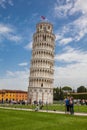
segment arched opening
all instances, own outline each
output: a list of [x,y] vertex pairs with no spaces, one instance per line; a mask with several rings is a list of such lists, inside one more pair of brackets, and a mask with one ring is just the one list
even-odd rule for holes
[[43,83],[41,83],[41,87],[43,87]]

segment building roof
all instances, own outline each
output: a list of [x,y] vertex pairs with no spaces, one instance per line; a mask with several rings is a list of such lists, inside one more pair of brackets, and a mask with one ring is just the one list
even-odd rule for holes
[[2,89],[1,91],[0,89],[0,93],[10,92],[17,93],[27,93],[27,91],[19,90],[14,90]]

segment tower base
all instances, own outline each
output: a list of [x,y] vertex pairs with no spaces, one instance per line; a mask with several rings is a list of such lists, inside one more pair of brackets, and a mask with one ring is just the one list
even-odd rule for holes
[[48,104],[53,104],[53,89],[51,88],[46,88],[32,87],[28,87],[28,102],[32,104],[36,103],[35,102],[39,103]]

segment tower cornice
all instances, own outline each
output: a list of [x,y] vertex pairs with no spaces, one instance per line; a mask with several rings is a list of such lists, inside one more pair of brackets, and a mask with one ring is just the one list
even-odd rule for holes
[[51,25],[53,29],[53,24],[49,22],[44,21],[46,22],[44,22],[42,21],[38,23],[37,22],[36,27],[40,25]]

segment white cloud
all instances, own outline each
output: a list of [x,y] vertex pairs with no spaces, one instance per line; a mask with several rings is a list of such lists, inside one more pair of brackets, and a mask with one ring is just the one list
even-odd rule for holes
[[56,41],[62,39],[62,34],[59,34],[59,33],[55,35],[56,37]]
[[2,8],[6,8],[7,4],[10,4],[8,5],[13,6],[13,0],[0,0],[0,5]]
[[[87,74],[87,51],[84,51],[80,49],[75,49],[68,46],[69,47],[67,47],[63,49],[63,53],[59,54],[55,56],[55,61],[58,61],[59,65],[61,65],[61,67],[59,66],[55,66],[55,78],[54,82],[55,86],[62,86],[62,87],[66,85],[77,88],[78,87],[81,85],[83,85],[87,87],[87,78],[86,80]],[[66,25],[59,30],[58,31],[56,37],[57,35],[56,41],[61,45],[65,45],[69,43],[69,41],[75,43],[75,41],[80,41],[87,33],[87,0],[67,0],[66,3],[61,3],[66,1],[57,0],[57,4],[56,2],[54,10],[55,12],[55,16],[59,18],[60,17],[62,17],[64,20],[64,17],[69,18],[70,14],[73,18],[77,12],[79,14],[79,18],[78,16],[76,20],[76,18],[71,22]],[[71,39],[68,39],[69,38]]]
[[74,40],[70,37],[68,38],[64,38],[60,40],[60,44],[65,45],[71,42],[72,41]]
[[29,81],[28,83],[29,79],[28,80],[29,75],[29,69],[27,69],[23,71],[18,71],[14,72],[10,71],[7,71],[5,77],[1,79],[0,80],[0,86],[1,88],[0,89],[16,89],[20,90],[18,89],[23,90],[28,90]]
[[13,32],[13,29],[10,27],[3,24],[0,24],[0,34],[4,34],[8,33]]
[[31,42],[27,44],[24,48],[27,50],[31,50],[32,48],[32,40]]
[[70,10],[70,14],[72,14],[79,11],[83,13],[83,14],[87,13],[87,0],[76,0],[74,4],[74,7]]
[[14,4],[13,5],[13,0],[8,0],[9,5],[13,6]]
[[27,66],[29,64],[26,62],[22,63],[17,64],[20,66]]
[[64,1],[60,0],[62,1],[58,0],[57,0],[57,4],[56,2],[54,9],[55,15],[57,17],[66,17],[68,13],[73,6],[73,0],[71,1],[67,1],[65,5]]
[[71,62],[82,63],[87,63],[87,52],[85,52],[81,50],[76,50],[72,48],[68,47],[68,48],[64,53],[56,55],[55,58],[55,60],[61,61],[69,63]]
[[87,3],[87,0],[78,0],[74,1],[76,0],[70,0],[64,1],[60,0],[62,1],[58,0],[57,1],[54,8],[55,16],[60,17],[68,17],[66,16],[71,15],[77,12],[82,12],[83,14],[87,13],[87,5],[86,7]]
[[[62,18],[67,17],[70,15],[74,15],[72,17],[78,12],[81,12],[81,16],[80,14],[79,17],[71,22],[72,23],[69,23],[63,27],[62,26],[61,31],[60,33],[58,32],[60,34],[59,36],[61,37],[58,37],[58,34],[57,37],[57,41],[58,39],[61,44],[61,42],[64,43],[61,41],[68,42],[64,39],[71,37],[72,39],[72,41],[78,41],[84,37],[87,33],[87,5],[86,7],[87,3],[87,0],[79,0],[73,1],[75,0],[70,0],[66,1],[66,2],[65,4],[63,0],[62,2],[59,0],[57,0],[57,3],[55,5],[54,10],[56,10],[55,12],[55,16],[59,18],[59,16],[64,17]],[[69,37],[67,36],[66,38],[66,34],[70,35]],[[62,39],[59,39],[60,38]]]
[[12,41],[16,42],[21,41],[22,38],[19,36],[10,34],[10,36],[9,34],[7,38]]
[[62,45],[68,44],[73,41],[73,42],[78,41],[80,41],[87,33],[87,15],[84,15],[75,20],[71,23],[70,23],[67,25],[62,27],[61,30],[57,30],[61,32],[57,32],[56,37],[56,42],[57,40],[59,44]]
[[82,16],[78,19],[73,22],[72,25],[74,26],[74,30],[72,31],[75,31],[77,34],[75,38],[77,40],[79,40],[84,37],[87,32],[87,15],[85,16],[86,15]]
[[10,71],[7,71],[6,74],[7,76],[11,76],[14,77],[14,73]]
[[55,79],[54,82],[55,86],[61,86],[62,87],[67,85],[72,87],[76,88],[82,85],[86,86],[87,88],[87,77],[86,79],[87,75],[87,72],[86,74],[87,70],[87,63],[85,64],[77,64],[69,65],[65,67],[55,67],[55,76],[54,74]]
[[6,73],[7,78],[11,77],[12,79],[12,77],[22,79],[23,78],[27,78],[29,73],[29,71],[30,70],[26,69],[23,71],[17,71],[13,72],[8,70]]
[[65,67],[60,66],[62,67],[57,67],[56,65],[55,70],[55,85],[59,86],[57,85],[59,84],[60,86],[69,85],[72,87],[73,86],[77,88],[78,87],[81,85],[83,85],[87,87],[87,79],[86,81],[87,73],[87,51],[85,52],[81,50],[75,50],[74,48],[68,47],[66,49],[65,47],[65,52],[61,54],[59,54],[55,56],[55,60],[59,62],[59,63],[63,62],[63,64],[66,63],[68,64],[63,66]]
[[0,36],[2,40],[6,38],[7,39],[11,41],[17,42],[21,40],[22,38],[16,34],[15,29],[13,26],[9,25],[1,24],[0,22]]

